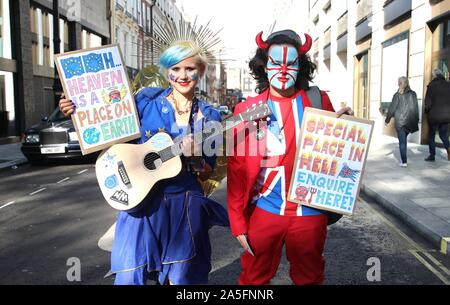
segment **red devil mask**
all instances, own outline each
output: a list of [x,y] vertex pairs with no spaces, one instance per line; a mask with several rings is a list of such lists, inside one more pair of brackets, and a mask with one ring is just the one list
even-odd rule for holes
[[294,41],[298,46],[298,51],[299,55],[307,53],[311,48],[312,44],[312,38],[308,34],[304,34],[306,39],[304,44],[302,44],[301,40],[298,34],[291,30],[285,30],[272,33],[268,38],[266,42],[262,39],[263,32],[258,33],[256,37],[256,42],[259,48],[263,50],[267,51],[273,39],[278,36],[283,36],[290,40]]

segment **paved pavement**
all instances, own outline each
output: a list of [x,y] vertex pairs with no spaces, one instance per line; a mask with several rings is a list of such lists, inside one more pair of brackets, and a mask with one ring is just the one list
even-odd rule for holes
[[435,162],[425,162],[424,158],[428,157],[428,146],[408,143],[408,168],[399,167],[400,157],[397,138],[385,136],[377,134],[372,140],[362,184],[362,192],[382,206],[406,224],[422,235],[444,254],[450,255],[450,163],[447,159],[447,154],[444,149],[438,149]]
[[[362,193],[368,196],[428,240],[444,254],[450,254],[450,163],[447,159],[446,151],[439,149],[436,158],[436,162],[425,162],[424,158],[428,155],[428,146],[408,143],[408,168],[399,168],[399,157],[398,142],[396,138],[381,135],[376,131],[372,140],[361,189]],[[0,145],[0,170],[27,162],[20,150],[21,143]]]

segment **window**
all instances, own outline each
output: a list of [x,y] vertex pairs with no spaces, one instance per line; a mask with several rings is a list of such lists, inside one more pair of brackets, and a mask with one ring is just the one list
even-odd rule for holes
[[361,22],[372,13],[372,0],[359,0],[357,3],[357,24]]
[[82,33],[82,49],[92,48],[101,46],[102,45],[102,41],[101,37],[90,32],[86,30],[83,30]]
[[433,52],[435,52],[450,47],[450,19],[439,24],[436,29],[433,33]]
[[448,81],[450,78],[450,73],[449,69],[450,65],[450,17],[446,17],[446,18],[442,20],[436,25],[432,35],[432,68],[439,68],[444,74],[444,75]]
[[339,37],[347,33],[348,29],[348,12],[346,12],[338,19],[337,24],[337,37]]
[[147,26],[147,30],[149,33],[151,26],[151,18],[150,7],[147,7],[147,23],[146,21]]
[[331,44],[331,26],[327,28],[324,33],[324,48],[325,48]]
[[313,20],[314,25],[317,26],[319,19],[319,15],[317,15]]
[[5,0],[0,0],[0,57],[10,59],[12,58],[11,41],[10,15],[9,10],[9,2],[11,1]]
[[4,29],[3,22],[3,4],[1,0],[0,3],[0,57],[3,57],[3,36],[4,38],[3,31],[3,27]]
[[128,49],[129,45],[129,40],[128,33],[124,32],[123,36],[124,38],[124,43],[123,47],[124,55],[127,67],[130,64],[129,53]]
[[397,82],[399,77],[404,76],[408,77],[408,33],[403,33],[383,43],[382,54],[382,67],[381,90],[381,108],[384,109],[388,108],[393,96],[398,91],[398,86]]
[[[32,7],[30,9],[30,28],[32,36],[32,52],[33,64],[43,66],[54,67],[54,43],[53,20],[53,15],[46,11]],[[68,24],[65,20],[61,19],[59,20],[60,38],[61,42],[60,49],[61,53],[69,51],[69,33]]]
[[323,10],[325,14],[328,14],[331,8],[331,0],[329,1],[324,5]]

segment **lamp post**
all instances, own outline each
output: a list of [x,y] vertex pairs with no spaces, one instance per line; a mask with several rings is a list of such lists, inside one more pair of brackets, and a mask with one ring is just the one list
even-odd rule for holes
[[[57,0],[53,0],[53,34],[54,54],[59,54],[60,52],[60,45],[61,41],[60,37],[59,18],[60,20],[59,7],[59,1]],[[55,101],[55,106],[58,106],[58,101],[59,103],[60,96],[62,93],[62,88],[60,80],[57,71],[56,65],[55,64],[54,71],[54,76],[53,89]]]

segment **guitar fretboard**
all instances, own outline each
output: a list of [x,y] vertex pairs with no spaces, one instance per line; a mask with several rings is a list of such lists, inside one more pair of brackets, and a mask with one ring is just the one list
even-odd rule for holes
[[[241,115],[237,115],[221,122],[220,123],[221,128],[219,129],[217,124],[212,124],[201,130],[193,134],[194,138],[194,143],[197,145],[201,144],[208,139],[222,134],[228,130],[234,128],[240,123],[244,121]],[[165,162],[173,158],[182,154],[181,144],[183,140],[177,140],[173,145],[166,148],[162,150],[158,153],[162,161]]]

